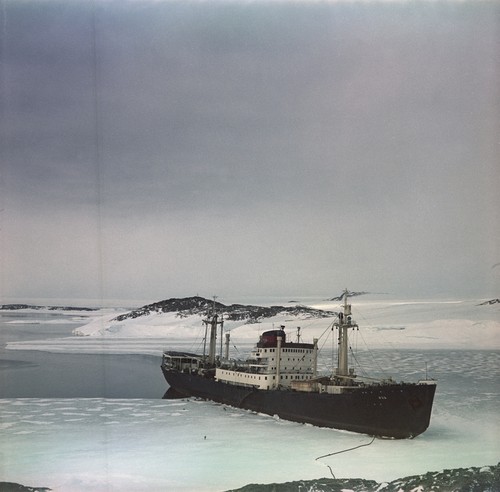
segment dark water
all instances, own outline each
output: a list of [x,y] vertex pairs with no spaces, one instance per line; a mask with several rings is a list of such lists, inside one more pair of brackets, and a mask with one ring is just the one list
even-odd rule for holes
[[[160,371],[160,357],[145,355],[122,355],[62,353],[53,353],[38,351],[6,350],[6,342],[48,339],[70,336],[72,331],[79,324],[71,323],[60,323],[61,316],[37,314],[29,315],[0,316],[0,398],[74,398],[78,397],[91,398],[161,398],[168,387]],[[24,318],[36,318],[44,323],[22,324],[10,324],[9,321],[20,321]]]

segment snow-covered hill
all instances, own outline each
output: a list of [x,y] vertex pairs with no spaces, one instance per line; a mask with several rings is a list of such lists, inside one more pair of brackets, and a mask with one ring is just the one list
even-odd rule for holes
[[183,298],[174,298],[158,302],[118,315],[112,314],[95,319],[83,326],[73,330],[74,335],[85,336],[155,337],[185,338],[190,336],[202,326],[202,320],[208,311],[214,307],[218,313],[224,317],[224,327],[228,332],[239,328],[239,334],[245,337],[245,332],[254,336],[256,323],[263,330],[274,324],[281,324],[290,321],[294,323],[305,321],[312,322],[316,320],[335,317],[337,312],[300,305],[286,306],[260,306],[237,304],[225,305],[199,296]]
[[204,316],[209,311],[214,308],[216,312],[224,316],[224,319],[235,321],[258,322],[264,319],[273,317],[279,314],[286,314],[294,316],[323,317],[327,317],[336,316],[335,312],[322,310],[300,305],[296,305],[292,307],[274,306],[269,307],[238,304],[225,305],[214,300],[209,300],[199,296],[179,298],[173,298],[144,306],[140,308],[116,317],[117,322],[132,318],[134,319],[154,313],[168,313],[175,312],[180,317],[186,317],[192,315]]
[[[406,348],[429,349],[445,348],[464,349],[500,349],[500,328],[499,303],[481,303],[477,300],[451,301],[401,301],[374,299],[368,296],[353,301],[353,318],[361,328],[351,334],[352,340],[359,346],[365,345],[371,348]],[[170,340],[183,339],[199,336],[203,326],[202,320],[208,308],[212,307],[213,301],[196,296],[187,298],[175,298],[147,305],[132,311],[95,316],[86,324],[73,331],[74,335],[113,338],[164,338]],[[284,324],[288,333],[294,333],[299,325],[302,330],[302,340],[307,341],[321,337],[335,319],[340,302],[318,301],[309,305],[277,306],[268,307],[237,304],[226,305],[219,303],[215,304],[217,311],[225,316],[224,330],[231,331],[232,340],[257,341],[261,332]]]

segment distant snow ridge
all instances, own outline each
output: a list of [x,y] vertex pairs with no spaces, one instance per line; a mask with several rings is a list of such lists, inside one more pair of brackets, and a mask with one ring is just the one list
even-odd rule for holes
[[99,308],[82,307],[68,306],[46,306],[23,304],[5,304],[0,306],[0,310],[25,310],[29,309],[34,310],[39,310],[62,311],[97,311]]
[[281,313],[285,313],[291,315],[304,315],[314,318],[319,318],[335,316],[338,313],[297,305],[292,307],[276,306],[267,307],[250,305],[234,304],[228,306],[216,301],[197,296],[183,298],[173,298],[147,305],[127,313],[118,316],[112,321],[123,321],[149,315],[153,313],[162,313],[177,312],[178,317],[186,317],[192,315],[203,315],[214,307],[217,313],[225,315],[225,319],[235,321],[246,320],[250,323],[257,322],[266,318],[270,318]]

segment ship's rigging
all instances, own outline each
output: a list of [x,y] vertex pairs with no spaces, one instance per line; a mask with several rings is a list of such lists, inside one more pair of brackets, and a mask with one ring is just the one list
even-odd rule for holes
[[[321,364],[323,371],[329,371],[331,375],[341,378],[348,378],[350,370],[353,376],[356,372],[359,378],[374,381],[391,380],[366,341],[357,323],[353,320],[352,305],[347,302],[351,294],[346,288],[337,299],[343,301],[337,315],[317,339],[318,347],[317,357]],[[238,347],[235,343],[231,343],[231,330],[224,330],[224,311],[217,308],[217,296],[213,296],[212,301],[202,321],[204,332],[201,342],[203,346],[203,358],[206,366],[219,364],[223,361],[229,361],[229,350],[231,346],[240,356],[234,362],[241,362],[243,357],[248,354],[248,348]],[[368,355],[372,364],[377,367],[377,372],[384,377],[370,377],[361,360],[364,355]],[[296,327],[296,338],[298,344],[303,336],[303,327],[306,331],[311,324],[304,323],[302,327]],[[358,338],[362,339],[363,346],[361,351],[358,346]],[[354,348],[350,342],[354,337]],[[284,330],[285,326],[281,324],[280,328]],[[349,330],[354,336],[349,336]],[[215,351],[218,347],[218,355]]]

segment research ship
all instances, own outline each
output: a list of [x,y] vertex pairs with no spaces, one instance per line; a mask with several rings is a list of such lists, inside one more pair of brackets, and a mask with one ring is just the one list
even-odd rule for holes
[[[161,366],[163,374],[172,391],[179,397],[197,397],[244,409],[271,415],[287,420],[366,434],[379,437],[399,439],[412,438],[424,432],[429,426],[436,385],[436,380],[427,379],[416,382],[396,382],[392,378],[379,380],[358,376],[348,363],[349,331],[359,328],[352,318],[351,306],[348,302],[349,293],[346,288],[343,297],[343,306],[332,326],[338,333],[338,354],[337,363],[331,374],[323,375],[318,373],[318,339],[313,339],[312,343],[302,343],[299,331],[296,341],[288,341],[283,327],[263,332],[246,362],[229,359],[229,332],[225,337],[225,349],[222,355],[223,316],[213,310],[205,319],[206,339],[210,330],[209,352],[202,355],[187,352],[169,351],[164,352]],[[216,341],[220,327],[221,354],[216,356]]]

